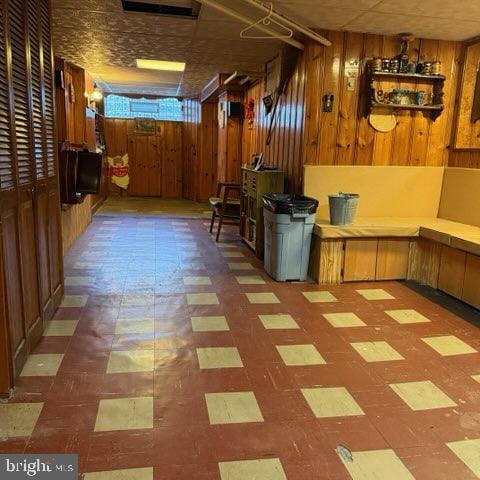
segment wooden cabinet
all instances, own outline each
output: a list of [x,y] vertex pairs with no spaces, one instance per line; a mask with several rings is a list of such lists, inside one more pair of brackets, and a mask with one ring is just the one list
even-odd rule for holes
[[457,298],[462,298],[464,277],[465,277],[466,257],[466,252],[443,245],[442,249],[439,272],[438,285],[438,289],[439,289]]
[[249,168],[242,168],[241,201],[241,234],[245,243],[253,249],[258,258],[263,258],[264,248],[263,194],[267,193],[283,193],[284,187],[284,172],[276,170],[255,171]]
[[380,239],[378,242],[377,261],[376,268],[376,280],[391,280],[404,279],[407,277],[410,243],[410,239]]
[[466,254],[465,275],[463,285],[462,300],[480,310],[480,257],[470,254]]
[[59,202],[54,130],[54,104],[52,50],[50,30],[50,4],[48,0],[6,0],[0,3],[0,133],[0,204],[1,236],[0,261],[3,275],[0,282],[0,359],[9,358],[8,362],[0,362],[0,395],[5,395],[22,368],[28,354],[42,335],[44,322],[50,319],[63,294],[63,270],[59,239]]
[[400,238],[388,238],[382,239],[373,238],[369,239],[349,239],[345,240],[345,249],[343,275],[343,281],[350,281],[391,280],[404,279],[407,277],[408,264],[410,245],[410,239]]
[[362,281],[375,280],[377,259],[378,239],[352,239],[346,241],[345,246],[344,270],[343,275],[344,281]]

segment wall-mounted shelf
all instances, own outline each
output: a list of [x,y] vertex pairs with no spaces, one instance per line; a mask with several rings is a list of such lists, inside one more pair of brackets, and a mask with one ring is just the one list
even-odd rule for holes
[[443,104],[433,105],[415,105],[411,104],[409,105],[397,104],[389,103],[391,104],[386,104],[378,102],[371,102],[371,108],[388,108],[393,109],[414,110],[437,111],[442,111],[444,107]]
[[444,81],[446,77],[442,75],[430,75],[414,73],[387,72],[379,71],[373,71],[369,74],[374,78],[380,79],[383,78],[389,78],[410,81],[420,80],[431,81]]
[[[442,101],[444,93],[443,90],[446,76],[440,75],[428,75],[416,73],[405,73],[393,72],[373,71],[369,69],[367,72],[368,80],[367,84],[369,89],[366,96],[367,100],[367,107],[365,110],[366,116],[376,109],[388,109],[399,110],[420,111],[427,115],[427,113],[434,122],[442,112],[444,108]],[[408,104],[382,103],[375,101],[374,96],[375,87],[373,82],[386,81],[402,83],[406,83],[410,82],[417,85],[422,83],[432,85],[433,103],[424,105]]]

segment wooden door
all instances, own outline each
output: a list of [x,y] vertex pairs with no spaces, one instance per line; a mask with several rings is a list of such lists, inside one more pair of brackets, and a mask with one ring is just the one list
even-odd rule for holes
[[130,183],[128,191],[131,196],[148,196],[159,197],[162,195],[161,184],[161,164],[159,150],[161,151],[161,137],[154,135],[130,134],[128,137],[128,148],[130,168]]
[[59,239],[60,225],[60,209],[58,193],[58,180],[55,154],[52,51],[50,25],[50,0],[9,0],[0,2],[0,215],[1,222],[0,253],[1,274],[0,285],[0,358],[10,358],[9,364],[0,363],[0,394],[4,394],[6,385],[11,386],[14,377],[19,374],[27,357],[42,334],[44,321],[51,318],[63,291],[63,270]]
[[[63,297],[63,264],[60,201],[57,156],[57,150],[55,130],[55,112],[54,69],[53,50],[51,37],[50,10],[50,0],[39,0],[42,47],[43,73],[42,77],[43,85],[43,130],[44,162],[47,176],[46,183],[46,197],[40,199],[40,192],[37,198],[37,212],[41,211],[40,203],[45,201],[47,205],[47,220],[41,224],[41,228],[48,239],[48,259],[50,283],[50,300],[45,306],[47,318],[51,316]],[[43,270],[42,274],[48,274]]]
[[180,141],[182,137],[181,127],[181,123],[177,122],[159,122],[157,129],[159,136],[159,141],[160,167],[163,173],[162,178],[162,197],[171,199],[182,198],[182,142]]

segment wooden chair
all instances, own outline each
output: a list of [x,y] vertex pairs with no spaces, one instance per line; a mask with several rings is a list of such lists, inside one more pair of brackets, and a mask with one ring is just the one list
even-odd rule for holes
[[[224,218],[240,221],[240,185],[233,183],[219,183],[217,189],[217,196],[209,198],[209,203],[213,210],[210,228],[210,233],[212,233],[216,217],[219,216],[218,230],[217,228],[216,240],[218,243],[222,226],[224,222]],[[237,194],[235,196],[231,196],[232,192]],[[221,194],[223,188],[223,197]]]

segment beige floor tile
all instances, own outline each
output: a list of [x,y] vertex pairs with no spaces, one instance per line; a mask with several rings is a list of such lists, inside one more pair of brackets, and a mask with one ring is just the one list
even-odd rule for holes
[[379,450],[352,452],[352,461],[345,460],[341,457],[342,462],[348,471],[352,480],[415,480],[415,478],[401,461],[393,450],[386,449],[384,450]]
[[126,318],[124,319],[118,319],[116,323],[115,334],[123,334],[146,333],[154,333],[154,318]]
[[210,277],[206,276],[189,276],[187,277],[183,277],[183,282],[185,286],[202,285],[212,285],[212,283]]
[[290,314],[268,314],[266,315],[259,315],[259,318],[263,325],[265,329],[298,329],[299,327],[297,323]]
[[195,317],[191,317],[191,322],[193,331],[198,332],[226,331],[229,331],[230,329],[225,316],[197,316]]
[[330,388],[309,388],[301,390],[308,404],[317,418],[364,415],[364,412],[345,387],[332,387]]
[[238,248],[238,245],[236,244],[222,242],[218,242],[217,244],[216,242],[217,247],[222,248]]
[[454,454],[473,472],[477,478],[480,478],[480,439],[469,439],[467,440],[463,440],[452,442],[446,443],[447,447],[451,449]]
[[424,342],[436,351],[443,356],[449,356],[467,354],[476,353],[477,351],[466,343],[457,337],[452,335],[446,336],[430,337],[422,338]]
[[243,367],[243,362],[236,347],[208,347],[204,348],[196,348],[200,369],[228,368]]
[[90,286],[94,285],[96,280],[95,277],[87,276],[66,276],[64,281],[66,286]]
[[214,293],[195,293],[186,295],[188,305],[218,305],[219,303],[217,295]]
[[65,295],[62,300],[60,307],[84,307],[86,304],[88,300],[89,296],[87,295]]
[[43,336],[71,336],[73,335],[78,324],[78,320],[54,320],[46,322],[44,333],[43,331]]
[[86,480],[153,480],[153,467],[147,467],[145,468],[141,468],[118,470],[95,472],[85,473],[83,477]]
[[95,262],[81,261],[74,263],[74,268],[77,269],[82,269],[95,268],[99,267],[99,263]]
[[174,221],[170,223],[173,225],[171,226],[188,226],[188,222]]
[[219,467],[221,480],[287,480],[286,476],[279,458],[270,458],[268,459],[248,460],[224,462],[219,463]]
[[49,354],[33,354],[29,355],[20,375],[21,376],[55,376],[57,373],[64,356],[63,354]]
[[227,251],[229,250],[221,252],[221,255],[226,258],[240,258],[244,257],[244,254],[242,252],[238,251]]
[[232,263],[227,263],[228,267],[232,270],[253,270],[255,269],[253,265],[247,262],[236,262]]
[[358,327],[362,327],[367,325],[354,313],[350,312],[344,313],[332,313],[322,314],[325,318],[333,327],[337,328]]
[[190,228],[186,227],[174,227],[173,230],[175,232],[191,232]]
[[111,351],[109,357],[107,368],[107,373],[120,373],[143,372],[154,371],[154,350],[132,350],[126,351]]
[[427,323],[431,321],[429,319],[413,309],[404,309],[400,310],[389,310],[384,312],[398,323],[401,324]]
[[262,285],[266,283],[261,276],[248,276],[244,275],[246,276],[237,276],[235,277],[239,285],[258,285],[262,284]]
[[280,301],[274,293],[268,292],[263,292],[261,293],[247,293],[245,294],[247,297],[250,303],[255,304],[269,304],[280,303]]
[[193,262],[189,263],[186,263],[182,268],[184,269],[201,270],[206,268],[205,264],[201,262]]
[[394,297],[383,289],[360,289],[356,291],[358,293],[366,299],[369,300],[382,300],[392,299],[396,298]]
[[243,423],[260,422],[264,421],[263,417],[253,392],[226,392],[224,393],[206,393],[205,397],[210,423],[211,425],[218,424]]
[[109,241],[92,241],[87,245],[90,247],[109,247],[111,246],[111,242]]
[[318,292],[312,291],[314,292],[302,292],[303,294],[309,302],[314,303],[323,303],[334,302],[338,301],[334,295],[327,291],[316,291]]
[[149,306],[153,306],[155,298],[153,294],[144,295],[140,294],[139,295],[133,294],[123,295],[122,300],[122,306],[136,306],[140,307]]
[[393,361],[398,360],[402,360],[405,358],[401,355],[392,347],[385,341],[379,341],[375,342],[361,342],[351,343],[351,345],[361,356],[365,361],[370,362]]
[[431,381],[420,381],[418,382],[414,382],[391,384],[389,385],[398,396],[414,411],[453,407],[458,405]]
[[121,221],[117,221],[113,220],[112,221],[106,220],[101,223],[104,225],[117,225],[121,224]]
[[128,430],[139,429],[148,429],[153,428],[153,397],[131,397],[133,398],[111,399],[100,400],[94,431],[96,432],[103,431]]
[[314,345],[307,344],[305,345],[277,345],[276,348],[286,366],[295,366],[318,365],[327,364]]
[[0,437],[5,437],[9,438],[16,437],[27,437],[31,435],[43,407],[43,403],[19,403],[1,404],[0,402]]

